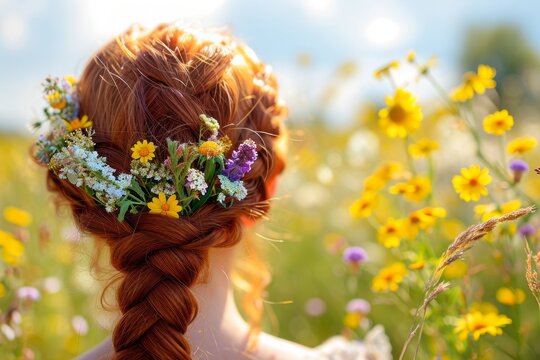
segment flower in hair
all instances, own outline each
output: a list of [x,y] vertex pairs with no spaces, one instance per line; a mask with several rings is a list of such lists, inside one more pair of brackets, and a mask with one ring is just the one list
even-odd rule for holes
[[132,158],[138,160],[142,163],[146,163],[151,160],[155,157],[155,147],[153,143],[146,140],[139,141],[131,148],[132,154]]
[[160,192],[158,196],[153,198],[151,202],[147,204],[151,214],[159,214],[164,215],[175,218],[179,218],[178,214],[183,208],[178,204],[178,200],[176,199],[176,195],[171,195],[168,199],[163,192]]
[[[77,81],[71,77],[61,78],[48,78],[44,83],[44,97],[48,104],[44,113],[51,130],[47,136],[41,135],[36,143],[36,158],[51,169],[58,177],[81,189],[108,212],[118,212],[118,218],[121,222],[126,215],[147,212],[177,218],[191,215],[207,203],[215,202],[226,208],[247,197],[248,192],[242,179],[257,159],[257,144],[251,139],[244,140],[232,154],[228,160],[225,155],[232,145],[228,136],[219,136],[220,126],[217,120],[204,114],[199,115],[200,127],[198,142],[181,142],[167,138],[166,159],[158,159],[156,153],[157,145],[143,138],[131,146],[131,160],[129,173],[122,173],[108,165],[106,158],[97,153],[93,139],[93,122],[85,115],[80,116],[77,92]],[[34,126],[38,128],[44,123],[38,122]]]

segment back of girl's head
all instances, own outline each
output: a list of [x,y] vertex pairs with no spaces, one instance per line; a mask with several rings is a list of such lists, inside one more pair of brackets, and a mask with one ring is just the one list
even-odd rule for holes
[[243,218],[258,219],[269,210],[268,180],[283,169],[284,162],[277,149],[277,141],[283,134],[282,118],[286,110],[279,101],[275,79],[269,68],[256,59],[251,50],[224,33],[211,31],[189,30],[169,25],[162,25],[152,30],[134,27],[107,44],[90,59],[80,79],[77,89],[81,113],[87,115],[93,122],[95,148],[115,170],[129,172],[132,145],[139,139],[155,142],[157,159],[164,161],[167,155],[166,138],[194,143],[198,140],[200,125],[199,114],[206,114],[218,120],[221,134],[229,137],[234,146],[251,137],[257,144],[258,158],[243,180],[249,194],[245,199],[226,209],[216,203],[207,203],[192,215],[177,219],[147,213],[128,215],[123,222],[118,221],[116,214],[107,212],[83,191],[49,171],[48,179],[51,190],[61,195],[70,204],[76,222],[81,229],[109,247],[112,265],[122,274],[122,281],[117,290],[117,300],[122,315],[114,329],[113,338],[116,359],[191,359],[191,349],[184,335],[197,313],[197,303],[189,288],[198,281],[203,281],[210,247],[232,246],[241,239]]

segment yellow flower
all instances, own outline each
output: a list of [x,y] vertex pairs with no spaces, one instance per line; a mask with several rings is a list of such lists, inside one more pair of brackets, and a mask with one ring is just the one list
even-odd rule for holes
[[496,70],[492,67],[485,65],[480,64],[477,69],[477,73],[475,77],[471,79],[471,85],[477,94],[483,94],[486,89],[495,88],[496,84],[494,78],[496,75]]
[[377,196],[374,192],[364,192],[360,198],[353,202],[349,209],[350,214],[354,218],[363,218],[368,217],[371,215],[373,208],[376,204]]
[[364,181],[364,190],[367,192],[373,192],[383,189],[386,184],[386,180],[376,175],[369,175]]
[[483,314],[487,314],[491,313],[498,314],[498,310],[496,306],[494,304],[487,302],[473,302],[469,308],[469,312],[479,312]]
[[416,57],[416,52],[412,50],[411,50],[407,53],[406,58],[407,62],[409,62],[411,63],[415,61]]
[[21,227],[25,227],[29,226],[32,222],[32,215],[28,212],[24,210],[14,207],[9,206],[5,208],[3,212],[4,219],[9,222],[16,225]]
[[420,229],[427,229],[435,224],[437,218],[442,218],[446,217],[446,211],[444,208],[436,207],[427,207],[410,213],[407,219],[408,230],[407,239],[413,239],[417,234]]
[[379,228],[378,233],[378,240],[383,246],[387,248],[398,247],[400,243],[402,237],[406,234],[405,223],[404,219],[399,219],[389,218],[385,224]]
[[412,263],[409,265],[409,269],[414,270],[420,270],[424,268],[427,264],[427,261],[423,260],[419,260]]
[[523,303],[525,299],[525,294],[523,290],[519,289],[514,289],[503,287],[497,291],[496,296],[497,300],[502,304],[507,305],[514,305]]
[[468,266],[467,263],[461,260],[457,260],[446,267],[443,274],[444,277],[449,280],[462,278],[466,275],[468,270]]
[[394,60],[381,67],[374,72],[374,76],[376,79],[380,79],[384,76],[389,76],[390,74],[390,70],[393,69],[397,69],[400,65],[399,61],[395,60]]
[[65,121],[66,126],[69,132],[76,131],[74,130],[81,129],[91,127],[93,124],[93,122],[89,120],[87,115],[84,115],[81,119],[77,118],[70,121]]
[[404,264],[399,262],[388,266],[380,270],[378,274],[373,278],[372,283],[372,290],[376,292],[385,292],[389,291],[396,292],[400,284],[407,273],[407,270]]
[[409,145],[408,150],[411,155],[416,158],[428,157],[435,151],[441,147],[437,141],[424,138],[413,144]]
[[507,148],[507,152],[512,155],[521,154],[525,153],[533,149],[537,146],[538,141],[534,137],[527,136],[523,137],[517,138],[508,143]]
[[358,328],[363,317],[364,316],[360,313],[356,312],[352,312],[346,314],[343,321],[345,327],[352,329],[354,329]]
[[72,75],[66,75],[65,78],[66,81],[72,86],[78,83],[78,81],[76,77]]
[[155,157],[155,147],[153,142],[147,142],[147,139],[142,141],[138,141],[131,149],[132,153],[132,159],[139,159],[141,163],[145,163],[151,160]]
[[494,78],[496,74],[495,69],[489,66],[483,65],[478,65],[477,73],[471,72],[464,73],[464,82],[452,91],[451,98],[454,101],[461,102],[465,102],[473,98],[475,94],[484,94],[486,89],[494,88],[496,85]]
[[423,118],[421,107],[416,103],[416,99],[414,95],[408,91],[403,89],[398,89],[392,98],[389,96],[384,99],[388,107],[379,111],[379,122],[386,135],[392,138],[399,137],[403,138],[420,127],[420,124]]
[[219,143],[212,141],[206,141],[199,145],[199,153],[205,156],[210,157],[217,156],[223,153],[223,149]]
[[460,175],[455,175],[452,180],[453,186],[455,190],[460,196],[464,200],[468,202],[471,201],[478,201],[480,197],[488,194],[486,187],[492,180],[489,174],[489,170],[480,168],[478,165],[471,165],[468,169],[462,167]]
[[153,198],[151,202],[147,204],[151,214],[159,214],[175,218],[180,218],[178,213],[182,210],[182,206],[179,205],[175,195],[172,195],[167,199],[165,194],[161,191],[158,196]]
[[455,331],[461,340],[466,340],[470,333],[472,335],[474,340],[477,341],[483,334],[489,334],[493,336],[500,335],[503,333],[501,327],[512,323],[512,320],[504,315],[500,315],[493,313],[484,314],[474,310],[473,312],[466,314],[459,319],[456,324]]
[[429,195],[431,191],[431,184],[430,180],[426,177],[420,176],[416,176],[411,179],[408,183],[410,187],[408,192],[404,195],[407,200],[415,202],[419,202]]
[[24,253],[24,247],[22,243],[10,234],[1,230],[0,231],[0,247],[2,250],[2,257],[5,262],[10,265],[16,265],[19,263],[20,259]]
[[507,110],[501,110],[489,115],[484,118],[483,123],[483,128],[486,133],[498,136],[505,134],[509,130],[513,127],[514,123],[513,117],[509,114]]
[[406,182],[397,183],[388,189],[391,194],[402,195],[409,201],[418,202],[425,198],[431,191],[431,182],[427,177],[417,176]]
[[59,110],[63,109],[66,105],[67,103],[64,96],[58,91],[54,91],[47,95],[46,99],[53,108]]
[[394,161],[389,161],[378,167],[374,173],[374,175],[386,182],[387,181],[394,180],[401,177],[404,171],[403,165],[401,163]]

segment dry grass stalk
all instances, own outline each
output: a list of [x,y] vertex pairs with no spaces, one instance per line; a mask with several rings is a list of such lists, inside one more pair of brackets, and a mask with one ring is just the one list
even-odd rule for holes
[[[462,257],[476,242],[495,229],[498,224],[516,220],[535,211],[535,206],[530,207],[522,208],[499,217],[492,218],[482,223],[471,226],[457,236],[453,242],[441,256],[438,266],[427,283],[423,301],[421,306],[417,308],[412,326],[399,358],[401,360],[404,358],[407,348],[417,334],[419,336],[414,357],[416,359],[423,330],[427,309],[430,303],[438,296],[450,287],[450,283],[446,282],[438,282],[444,269],[449,265]],[[540,290],[540,283],[538,280],[538,273],[532,270],[532,255],[529,249],[527,280],[531,289],[538,289],[535,297],[540,307],[540,299],[537,297]],[[529,283],[529,276],[531,280]]]

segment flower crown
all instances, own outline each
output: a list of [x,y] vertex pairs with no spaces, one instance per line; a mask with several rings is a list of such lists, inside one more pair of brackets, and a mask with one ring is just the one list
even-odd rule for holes
[[45,121],[33,124],[36,129],[48,122],[50,126],[50,135],[46,137],[42,134],[36,143],[38,160],[54,171],[60,179],[64,179],[83,190],[109,212],[118,211],[118,219],[122,222],[127,212],[136,214],[148,211],[153,214],[160,214],[176,218],[193,214],[205,203],[216,201],[224,207],[231,207],[235,200],[241,201],[248,195],[242,179],[250,170],[257,157],[256,143],[250,139],[243,141],[227,160],[224,154],[231,148],[231,140],[226,136],[218,137],[220,127],[217,120],[203,114],[199,116],[201,124],[198,143],[182,143],[167,138],[167,148],[168,156],[163,163],[155,160],[156,144],[143,138],[131,147],[132,157],[129,174],[123,173],[117,174],[116,170],[107,164],[105,157],[99,155],[94,148],[92,122],[87,115],[79,117],[79,105],[76,91],[77,81],[71,75],[61,79],[49,77],[44,82],[44,97],[48,104],[44,109]]

